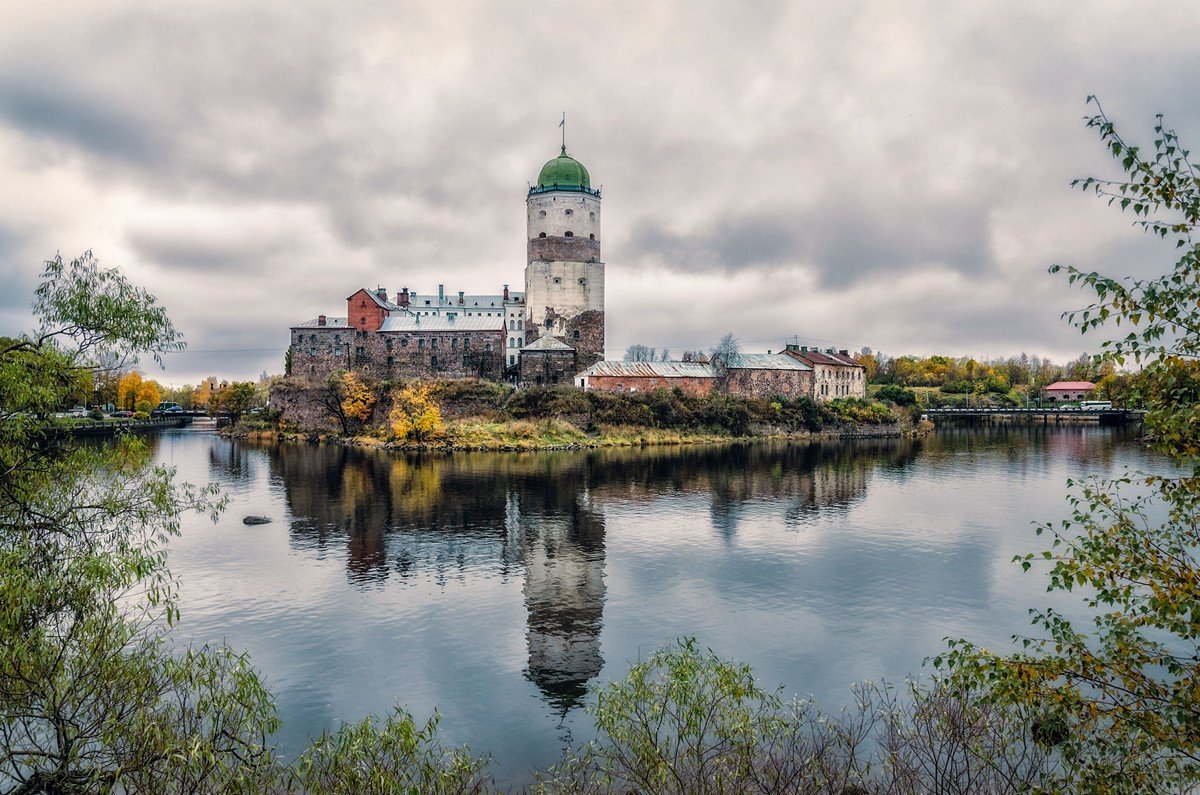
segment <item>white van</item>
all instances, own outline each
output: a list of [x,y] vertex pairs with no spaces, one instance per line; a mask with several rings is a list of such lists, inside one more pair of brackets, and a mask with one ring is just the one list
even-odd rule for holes
[[1105,401],[1081,401],[1079,404],[1079,409],[1084,411],[1091,410],[1111,410],[1113,407],[1111,401],[1103,400]]

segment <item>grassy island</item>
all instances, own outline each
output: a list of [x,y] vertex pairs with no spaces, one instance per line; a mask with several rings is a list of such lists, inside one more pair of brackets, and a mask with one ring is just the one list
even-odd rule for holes
[[272,386],[272,411],[268,415],[238,423],[229,433],[315,441],[337,441],[410,449],[513,450],[560,449],[661,444],[715,443],[750,438],[787,438],[896,436],[919,431],[919,414],[912,408],[881,400],[847,398],[818,403],[806,397],[749,398],[716,393],[700,396],[664,389],[641,393],[584,391],[569,387],[514,390],[507,385],[481,380],[374,382],[353,373],[340,373],[321,384],[285,379]]

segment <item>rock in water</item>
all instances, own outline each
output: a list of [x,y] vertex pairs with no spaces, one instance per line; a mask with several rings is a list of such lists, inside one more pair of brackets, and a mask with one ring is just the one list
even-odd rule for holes
[[247,516],[242,519],[244,525],[258,525],[270,523],[272,521],[269,517],[261,516]]

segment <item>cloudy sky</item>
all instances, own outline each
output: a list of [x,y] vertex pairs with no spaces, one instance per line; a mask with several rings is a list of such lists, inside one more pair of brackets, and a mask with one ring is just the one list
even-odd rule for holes
[[784,339],[893,353],[1005,355],[1027,351],[1066,360],[1091,346],[1058,318],[1085,298],[1045,269],[1055,261],[1120,273],[1150,273],[1170,265],[1169,248],[1146,241],[1115,210],[1068,188],[1072,177],[1117,174],[1092,132],[1084,129],[1085,97],[1095,93],[1128,137],[1149,143],[1156,111],[1192,143],[1200,139],[1200,9],[1188,2],[1080,3],[389,2],[5,3],[0,54],[0,335],[30,327],[29,304],[43,259],[90,250],[158,295],[189,342],[189,351],[170,357],[161,380],[179,384],[207,376],[246,378],[281,370],[290,325],[322,314],[344,314],[344,298],[360,286],[484,292],[524,280],[524,192],[544,161],[557,153],[560,113],[567,112],[567,146],[603,188],[609,358],[633,344],[704,349],[731,330],[747,350],[778,349]]

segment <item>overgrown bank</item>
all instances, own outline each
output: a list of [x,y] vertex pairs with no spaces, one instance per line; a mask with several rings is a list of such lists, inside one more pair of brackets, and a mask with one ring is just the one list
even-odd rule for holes
[[846,398],[819,404],[806,397],[758,399],[718,394],[695,396],[676,390],[661,389],[642,393],[617,393],[561,388],[538,388],[516,391],[505,385],[483,380],[373,382],[351,373],[342,373],[321,384],[289,379],[277,382],[271,390],[271,413],[265,418],[242,422],[232,434],[261,434],[312,440],[347,440],[398,447],[480,450],[508,450],[718,442],[744,438],[898,436],[918,430],[918,415],[912,408],[881,401]]

